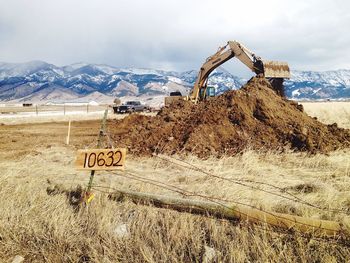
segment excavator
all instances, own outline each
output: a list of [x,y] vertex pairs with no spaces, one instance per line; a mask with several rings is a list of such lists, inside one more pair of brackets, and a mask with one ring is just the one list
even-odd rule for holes
[[252,71],[256,74],[267,78],[270,82],[273,88],[279,96],[284,96],[283,81],[286,78],[290,78],[290,72],[288,64],[285,62],[263,60],[252,52],[242,44],[236,41],[228,41],[226,45],[219,48],[215,54],[207,58],[203,65],[201,67],[193,88],[188,96],[183,96],[177,92],[171,93],[170,96],[165,98],[165,105],[169,105],[172,101],[180,99],[188,100],[197,103],[215,95],[215,88],[207,86],[209,76],[212,71],[227,61],[234,57],[236,57]]

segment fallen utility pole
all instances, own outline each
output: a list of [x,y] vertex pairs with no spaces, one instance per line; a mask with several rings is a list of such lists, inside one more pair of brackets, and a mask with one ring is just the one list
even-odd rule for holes
[[264,211],[254,208],[246,207],[242,205],[232,205],[214,201],[205,201],[172,197],[131,191],[119,190],[108,195],[111,200],[119,201],[124,199],[125,197],[138,204],[151,205],[158,207],[171,209],[183,212],[187,212],[197,214],[209,215],[226,219],[233,220],[246,221],[247,223],[262,224],[266,223],[271,226],[286,230],[294,230],[306,234],[310,234],[316,237],[341,237],[347,240],[350,236],[350,229],[338,222],[308,218],[286,214]]

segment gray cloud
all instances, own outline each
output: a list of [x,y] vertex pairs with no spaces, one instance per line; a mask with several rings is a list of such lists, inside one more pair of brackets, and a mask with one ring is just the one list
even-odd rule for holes
[[[0,61],[20,62],[38,59],[61,65],[82,61],[109,64],[121,67],[148,67],[177,70],[197,69],[204,60],[228,40],[234,39],[239,40],[263,58],[288,61],[293,69],[320,70],[350,68],[350,35],[348,31],[350,24],[350,17],[348,13],[350,2],[343,0],[311,0],[307,1],[295,0],[240,1],[220,0],[213,1],[157,0],[140,1],[132,0],[10,0],[0,0]],[[237,62],[229,62],[225,67],[237,74],[247,75],[248,71]]]

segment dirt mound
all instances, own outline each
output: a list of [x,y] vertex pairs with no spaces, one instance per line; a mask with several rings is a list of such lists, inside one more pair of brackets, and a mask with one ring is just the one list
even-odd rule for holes
[[190,152],[200,157],[205,157],[212,155],[235,154],[247,148],[263,150],[281,150],[288,148],[300,151],[306,151],[314,153],[319,152],[325,153],[343,147],[350,147],[350,130],[338,128],[336,124],[328,125],[323,124],[303,112],[303,108],[295,102],[287,100],[277,95],[272,89],[271,85],[266,79],[255,77],[239,90],[230,91],[195,105],[191,102],[183,101],[174,102],[170,107],[165,107],[154,117],[133,114],[122,120],[116,120],[109,126],[118,145],[128,148],[129,152],[138,155],[149,155],[155,152],[160,152],[170,154],[185,152]]

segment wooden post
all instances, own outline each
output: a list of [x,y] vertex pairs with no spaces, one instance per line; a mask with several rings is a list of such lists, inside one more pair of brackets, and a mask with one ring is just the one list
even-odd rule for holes
[[126,197],[137,203],[176,210],[183,212],[187,212],[197,214],[210,215],[231,220],[238,220],[256,224],[261,224],[265,223],[271,226],[286,230],[295,230],[305,234],[311,234],[316,237],[342,237],[348,239],[350,238],[350,229],[343,225],[334,221],[322,220],[272,212],[266,212],[261,210],[240,205],[234,205],[213,201],[214,202],[179,198],[129,191],[119,190],[116,192],[108,195],[111,200],[120,200]]
[[64,103],[64,116],[66,112],[66,107]]
[[35,108],[36,106],[36,115],[38,115],[38,108],[36,104]]
[[[97,145],[97,149],[101,148],[102,138],[104,135],[106,126],[106,122],[108,111],[109,110],[105,110],[103,120],[102,118],[101,127],[99,133]],[[89,181],[87,189],[87,194],[89,194],[91,190],[93,180],[95,172],[95,170],[92,170],[91,172]]]
[[89,104],[87,104],[86,111],[87,109],[87,113],[89,113]]
[[71,120],[69,120],[68,127],[68,131],[66,140],[66,144],[69,145],[70,140],[70,136],[71,124]]

